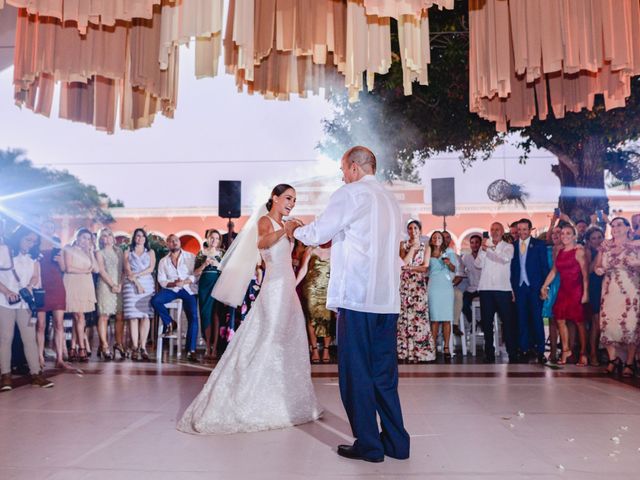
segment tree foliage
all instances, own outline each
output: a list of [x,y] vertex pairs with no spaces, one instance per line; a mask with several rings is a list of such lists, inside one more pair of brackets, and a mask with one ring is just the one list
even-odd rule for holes
[[[318,147],[327,154],[337,156],[354,144],[370,145],[380,157],[385,176],[413,180],[417,177],[416,169],[429,157],[446,152],[457,152],[464,167],[468,167],[478,160],[488,158],[496,147],[507,140],[507,136],[495,131],[495,125],[469,112],[468,31],[468,2],[459,0],[452,11],[430,11],[432,54],[428,86],[413,85],[413,95],[405,96],[402,87],[402,75],[398,54],[389,74],[378,77],[374,91],[361,94],[359,102],[349,105],[344,97],[333,97],[334,117],[324,122],[326,138]],[[632,143],[640,138],[640,79],[632,80],[632,94],[625,108],[606,111],[600,97],[593,110],[566,114],[564,119],[555,119],[552,114],[546,121],[535,120],[529,128],[512,129],[522,150],[522,162],[527,161],[532,148],[546,149],[558,158],[559,163],[553,170],[563,186],[559,205],[575,218],[585,217],[599,207],[607,210],[607,200],[604,196],[605,169],[628,172],[628,160],[638,158]]]
[[104,223],[112,223],[113,219],[107,210],[103,210],[103,205],[110,202],[108,197],[103,201],[105,194],[101,195],[94,186],[84,184],[76,177],[68,172],[36,167],[27,157],[23,150],[0,150],[0,214],[22,223],[32,223],[41,218],[56,214],[65,214],[87,218]]

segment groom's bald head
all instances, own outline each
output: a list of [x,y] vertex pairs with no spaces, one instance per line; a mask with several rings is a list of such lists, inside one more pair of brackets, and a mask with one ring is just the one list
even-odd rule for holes
[[342,169],[345,182],[349,183],[360,180],[365,175],[371,175],[375,174],[377,165],[376,158],[372,151],[365,147],[361,146],[355,146],[348,150],[342,157]]

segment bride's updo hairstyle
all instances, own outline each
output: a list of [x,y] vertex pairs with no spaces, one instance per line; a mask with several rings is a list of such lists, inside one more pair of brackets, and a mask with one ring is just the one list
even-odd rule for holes
[[274,187],[272,191],[269,199],[267,203],[266,202],[266,207],[268,211],[272,211],[271,210],[273,206],[273,197],[275,196],[279,197],[280,196],[286,191],[290,189],[295,190],[291,185],[285,184],[279,184]]

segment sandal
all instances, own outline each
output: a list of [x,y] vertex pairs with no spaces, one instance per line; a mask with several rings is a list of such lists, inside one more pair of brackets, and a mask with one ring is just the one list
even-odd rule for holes
[[116,357],[116,351],[119,355],[121,360],[126,359],[127,355],[124,348],[120,343],[116,343],[113,347],[113,356],[114,360]]
[[320,359],[317,346],[312,346],[311,349],[311,363],[314,364],[318,364],[320,363]]
[[142,348],[141,348],[139,352],[140,356],[142,361],[149,361],[149,357],[150,358],[146,349]]
[[450,361],[452,357],[448,347],[445,347],[443,351],[444,355],[444,357],[445,361]]
[[626,364],[625,362],[622,372],[622,377],[626,378],[630,378],[635,376],[636,371],[635,370],[635,364]]
[[573,355],[571,350],[570,349],[564,350],[563,348],[562,352],[561,357],[557,362],[558,365],[565,365],[570,357]]
[[109,361],[113,360],[113,355],[109,348],[99,347],[98,346],[97,354],[97,358],[101,358],[102,357],[105,361]]
[[78,349],[78,361],[82,363],[87,363],[89,360],[88,353],[87,355],[87,351],[85,348],[82,348]]
[[622,363],[621,358],[617,357],[613,360],[608,360],[607,364],[607,368],[603,372],[611,375],[616,373],[616,371],[620,370],[622,367]]
[[78,360],[78,351],[77,347],[73,347],[75,348],[71,348],[68,353],[68,361],[70,362],[74,362]]
[[322,363],[327,364],[331,362],[330,352],[328,347],[323,347]]
[[576,366],[580,367],[584,367],[588,366],[588,360],[586,355],[585,354],[581,354],[579,357],[579,361],[576,364]]
[[597,355],[591,355],[589,359],[589,364],[592,366],[596,367],[600,366],[600,363],[598,359]]

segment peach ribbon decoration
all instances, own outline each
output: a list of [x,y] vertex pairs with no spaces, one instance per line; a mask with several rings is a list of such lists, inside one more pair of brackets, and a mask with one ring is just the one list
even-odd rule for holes
[[527,127],[536,116],[541,120],[546,119],[550,111],[558,118],[563,118],[566,113],[593,109],[596,95],[603,94],[605,109],[623,107],[631,93],[630,84],[632,77],[640,74],[640,0],[529,0],[525,2],[510,0],[470,0],[469,8],[470,24],[470,110],[495,123],[498,131],[506,131],[508,127]]

